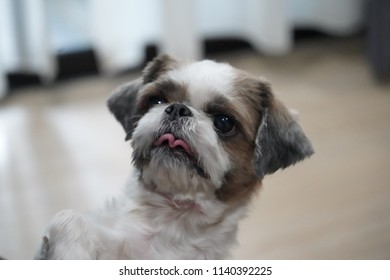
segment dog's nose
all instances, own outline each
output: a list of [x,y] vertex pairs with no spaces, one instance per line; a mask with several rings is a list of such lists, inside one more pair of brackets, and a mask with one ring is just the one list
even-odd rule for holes
[[172,104],[165,109],[165,112],[169,115],[169,119],[172,120],[179,119],[177,118],[184,117],[192,117],[193,115],[191,111],[188,107],[183,104],[175,103],[176,104]]

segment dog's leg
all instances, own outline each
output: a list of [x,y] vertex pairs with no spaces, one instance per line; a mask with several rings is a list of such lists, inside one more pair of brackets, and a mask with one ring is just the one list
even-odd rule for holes
[[64,210],[56,214],[49,226],[45,235],[40,249],[35,257],[37,259],[97,259],[97,251],[94,240],[95,238],[93,229],[86,219],[80,214],[72,210]]

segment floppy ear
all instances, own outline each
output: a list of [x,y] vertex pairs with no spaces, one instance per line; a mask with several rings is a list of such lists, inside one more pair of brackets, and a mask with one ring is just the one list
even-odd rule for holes
[[112,92],[107,102],[107,105],[110,111],[121,124],[126,132],[126,140],[130,139],[137,122],[142,117],[136,113],[137,97],[138,93],[143,86],[156,80],[160,75],[173,68],[176,64],[176,60],[167,55],[160,55],[148,64],[143,71],[142,77],[136,80],[120,86]]
[[126,140],[130,139],[136,123],[138,120],[135,114],[136,110],[136,105],[138,93],[141,87],[143,86],[142,79],[137,79],[137,80],[130,82],[120,86],[114,90],[107,101],[107,105],[110,111],[115,117],[117,120],[123,127],[126,133]]
[[310,142],[299,125],[286,107],[271,95],[268,106],[264,109],[261,124],[256,135],[255,148],[253,163],[255,169],[256,175],[262,178],[264,175],[273,173],[279,169],[283,169],[300,161],[313,154],[314,151]]

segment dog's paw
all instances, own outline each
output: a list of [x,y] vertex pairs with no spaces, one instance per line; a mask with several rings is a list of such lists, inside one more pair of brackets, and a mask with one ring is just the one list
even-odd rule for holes
[[49,241],[47,236],[44,236],[42,239],[41,247],[40,247],[35,256],[34,259],[39,260],[45,260],[49,259],[48,253],[49,251]]
[[41,247],[36,256],[36,259],[96,259],[96,254],[93,248],[93,244],[90,238],[90,228],[86,219],[80,214],[73,210],[63,210],[55,215],[47,229]]

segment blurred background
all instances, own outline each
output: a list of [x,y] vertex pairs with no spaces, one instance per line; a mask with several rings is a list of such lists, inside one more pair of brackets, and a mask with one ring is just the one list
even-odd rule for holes
[[12,259],[31,259],[40,242],[41,235],[53,215],[64,207],[86,212],[102,206],[107,199],[120,194],[131,168],[131,151],[122,129],[105,107],[105,99],[116,86],[138,77],[143,65],[159,53],[167,53],[178,58],[193,59],[207,58],[230,63],[257,76],[263,76],[273,84],[274,91],[287,106],[300,111],[300,122],[315,148],[317,154],[304,162],[266,178],[262,190],[252,203],[247,217],[240,225],[238,245],[233,252],[233,258],[242,259],[390,259],[390,84],[390,0],[151,0],[0,0],[0,256]]

